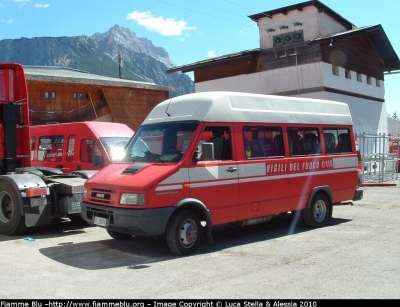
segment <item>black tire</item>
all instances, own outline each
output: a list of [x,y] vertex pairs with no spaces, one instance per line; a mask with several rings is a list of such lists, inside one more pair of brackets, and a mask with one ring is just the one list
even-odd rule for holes
[[0,233],[4,235],[16,235],[21,234],[26,231],[27,227],[25,223],[25,217],[21,215],[22,205],[22,201],[21,197],[19,193],[12,184],[4,180],[0,180]]
[[313,198],[311,202],[309,207],[302,210],[302,217],[304,222],[307,227],[317,228],[325,226],[328,223],[332,216],[332,206],[329,202],[327,197],[321,193],[317,193]]
[[197,248],[200,242],[201,238],[202,231],[199,219],[197,215],[193,211],[184,210],[176,213],[172,216],[167,226],[166,235],[168,246],[172,253],[179,255],[187,255],[193,253]]
[[123,233],[115,231],[108,229],[107,230],[108,233],[113,239],[118,240],[128,240],[132,239],[132,235],[130,234]]

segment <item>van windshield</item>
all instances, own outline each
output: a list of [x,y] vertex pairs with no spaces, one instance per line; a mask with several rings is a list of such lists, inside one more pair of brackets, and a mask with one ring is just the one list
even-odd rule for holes
[[100,137],[99,139],[102,144],[104,147],[111,161],[117,161],[123,158],[124,156],[124,152],[126,144],[130,141],[130,137]]
[[127,162],[140,161],[178,162],[179,162],[188,146],[191,141],[199,122],[177,122],[173,123],[166,123],[151,125],[141,126],[127,146],[125,158],[121,161]]

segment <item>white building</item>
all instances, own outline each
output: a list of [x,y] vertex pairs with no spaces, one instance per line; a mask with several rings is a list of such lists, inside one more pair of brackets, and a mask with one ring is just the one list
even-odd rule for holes
[[358,28],[319,1],[308,1],[297,4],[248,16],[258,24],[260,37],[260,48],[243,51],[169,69],[167,73],[194,71],[196,92],[213,91],[234,91],[325,99],[348,103],[353,119],[355,133],[364,132],[368,134],[388,133],[387,115],[384,97],[384,73],[400,70],[399,59],[380,24]]

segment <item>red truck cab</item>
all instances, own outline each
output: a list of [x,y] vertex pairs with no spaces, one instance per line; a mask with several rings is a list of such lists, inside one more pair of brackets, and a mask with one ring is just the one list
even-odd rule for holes
[[105,122],[75,122],[69,123],[55,124],[32,126],[30,130],[31,138],[31,164],[38,167],[43,166],[61,169],[64,173],[68,173],[79,170],[98,170],[110,164],[114,160],[118,159],[118,152],[122,151],[125,145],[133,135],[134,131],[124,124]]

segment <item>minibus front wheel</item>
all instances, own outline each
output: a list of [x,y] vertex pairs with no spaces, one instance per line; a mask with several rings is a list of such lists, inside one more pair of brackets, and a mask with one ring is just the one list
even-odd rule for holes
[[327,197],[321,193],[316,193],[312,199],[308,207],[302,210],[302,215],[304,223],[308,226],[314,228],[322,227],[326,225],[330,219],[332,215],[332,206],[329,202]]
[[177,212],[173,214],[168,224],[166,231],[166,236],[169,249],[175,254],[180,255],[187,255],[193,253],[199,245],[201,237],[201,225],[197,214],[192,211],[187,210],[183,210]]

